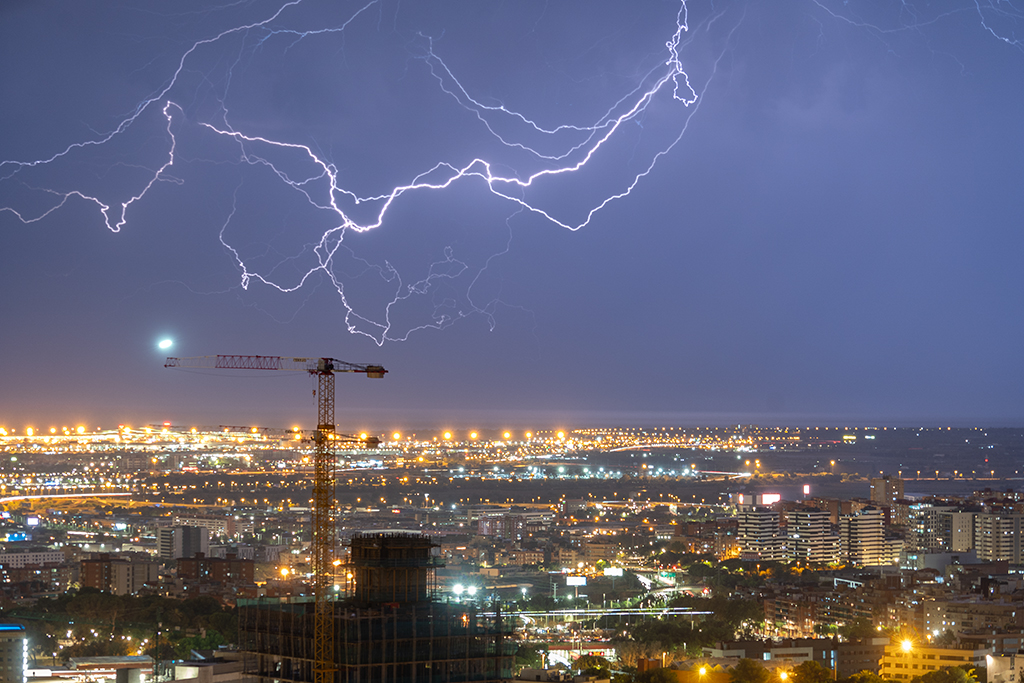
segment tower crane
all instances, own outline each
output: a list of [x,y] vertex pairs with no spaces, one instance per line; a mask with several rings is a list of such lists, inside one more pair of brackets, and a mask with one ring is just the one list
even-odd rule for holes
[[314,683],[333,683],[335,667],[334,660],[334,627],[332,594],[334,566],[335,536],[334,506],[335,486],[334,444],[336,437],[334,421],[335,409],[335,372],[362,373],[371,378],[383,378],[387,371],[383,366],[352,363],[329,358],[234,355],[217,355],[179,358],[167,357],[164,367],[176,368],[304,371],[317,377],[318,391],[317,427],[313,434],[314,454],[314,471],[312,505],[312,533],[311,548],[315,605],[314,628]]
[[[236,425],[222,425],[217,427],[225,432],[242,433],[267,437],[271,436],[282,437],[287,436],[310,443],[314,442],[317,430],[305,430],[297,428],[287,429],[283,428]],[[358,443],[368,448],[377,448],[380,444],[379,437],[365,434],[359,435],[349,435],[335,433],[333,440],[336,443]]]

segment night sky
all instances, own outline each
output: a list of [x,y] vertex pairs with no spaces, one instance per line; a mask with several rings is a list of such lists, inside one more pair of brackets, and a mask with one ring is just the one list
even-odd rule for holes
[[0,424],[12,428],[129,423],[311,425],[315,412],[311,378],[300,374],[200,373],[163,369],[166,355],[246,354],[328,357],[387,366],[387,378],[339,377],[338,422],[353,429],[723,424],[1023,424],[1024,405],[1024,11],[1007,2],[755,1],[375,2],[59,2],[6,0],[0,9]]

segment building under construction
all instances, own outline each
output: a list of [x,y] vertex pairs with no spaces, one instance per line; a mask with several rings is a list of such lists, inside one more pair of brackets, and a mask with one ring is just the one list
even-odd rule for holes
[[[351,540],[348,561],[339,566],[339,599],[333,603],[333,683],[490,683],[510,679],[515,646],[510,627],[498,609],[483,611],[472,605],[437,601],[435,568],[442,565],[431,549],[437,546],[427,536],[408,532],[357,533]],[[240,623],[240,645],[244,653],[246,677],[268,683],[311,683],[314,679],[314,599],[302,597],[239,601]]]

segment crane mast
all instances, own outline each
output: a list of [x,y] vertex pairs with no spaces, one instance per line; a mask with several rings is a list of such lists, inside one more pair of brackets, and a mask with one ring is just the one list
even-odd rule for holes
[[334,500],[335,496],[334,437],[335,378],[332,369],[316,370],[318,389],[318,411],[317,427],[314,436],[314,478],[312,512],[311,516],[312,528],[311,548],[313,572],[313,590],[315,598],[314,651],[314,683],[333,683],[334,661],[334,632],[332,595],[335,541]]
[[314,621],[314,683],[333,683],[335,668],[334,657],[334,625],[333,594],[336,542],[335,503],[335,372],[365,373],[369,378],[382,378],[387,371],[382,366],[351,363],[330,358],[225,355],[185,358],[166,358],[165,367],[223,369],[306,371],[317,378],[317,426],[313,436],[313,478],[311,534],[312,586],[315,598]]

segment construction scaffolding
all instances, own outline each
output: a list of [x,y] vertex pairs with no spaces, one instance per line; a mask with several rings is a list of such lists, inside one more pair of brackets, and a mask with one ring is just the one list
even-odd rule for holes
[[[510,679],[515,647],[511,624],[497,608],[484,612],[474,605],[437,601],[434,569],[441,564],[430,552],[435,545],[427,536],[407,533],[363,533],[352,538],[348,562],[340,567],[345,577],[353,577],[333,604],[334,658],[333,683],[495,683]],[[240,646],[244,652],[245,673],[249,680],[264,683],[309,683],[314,680],[314,632],[315,606],[313,597],[239,600]]]

